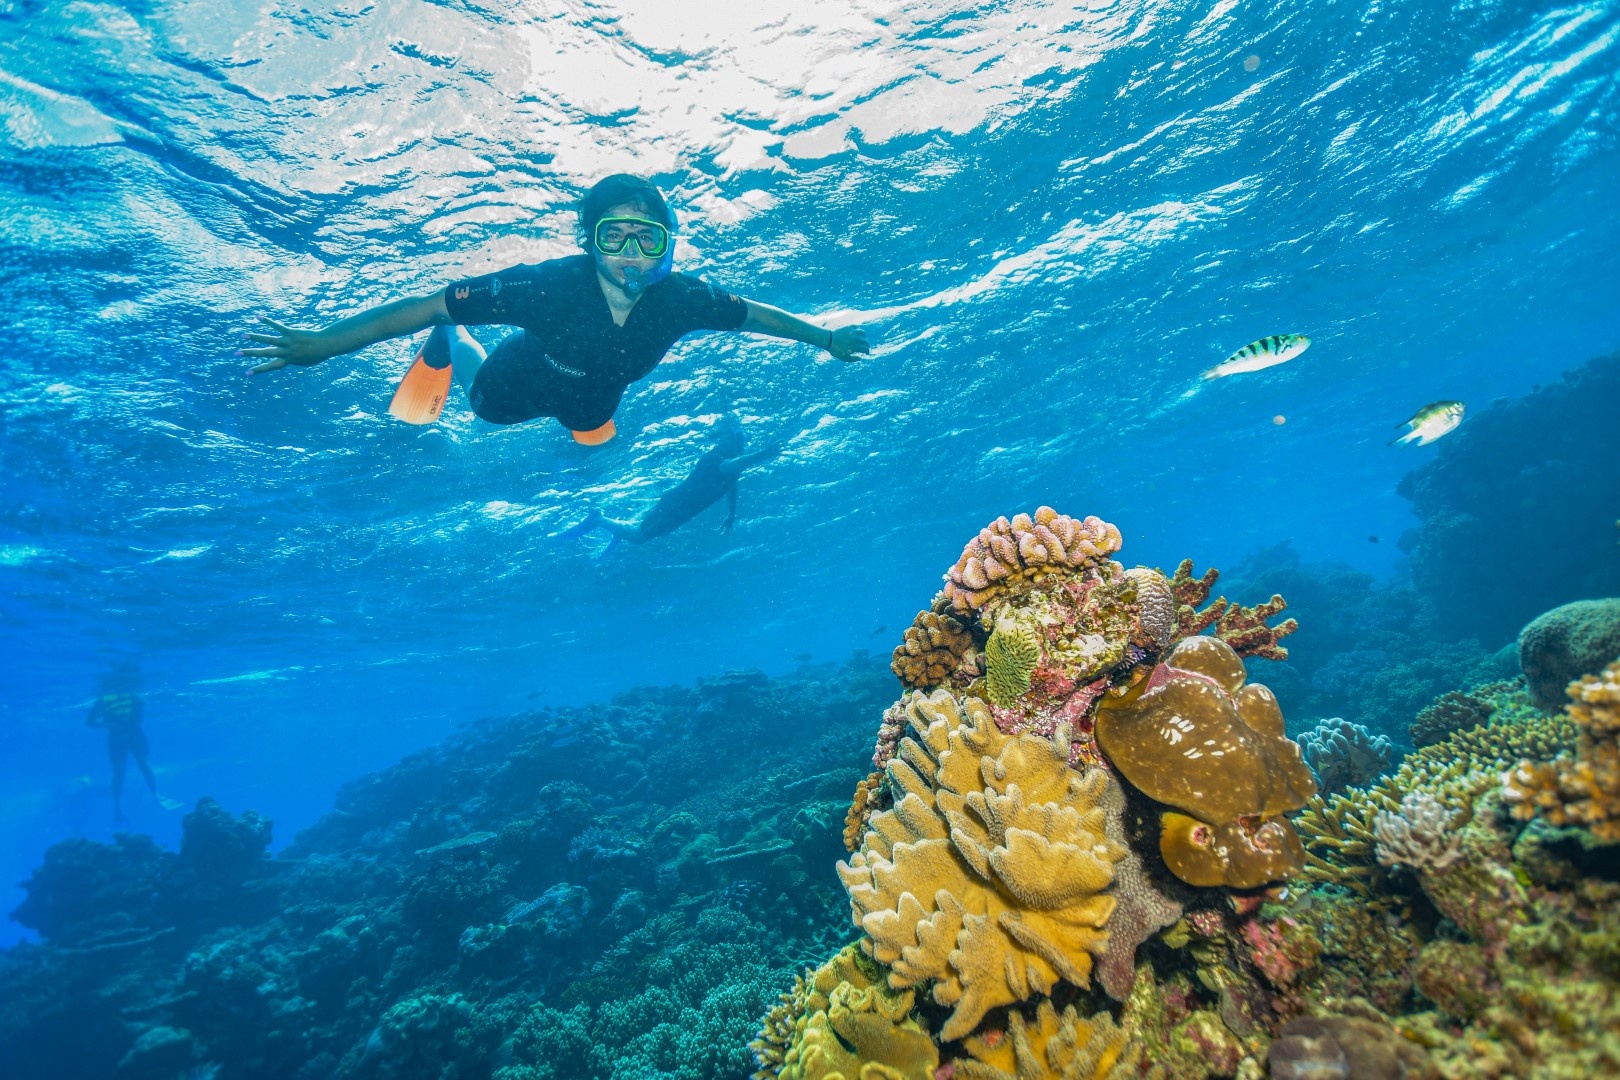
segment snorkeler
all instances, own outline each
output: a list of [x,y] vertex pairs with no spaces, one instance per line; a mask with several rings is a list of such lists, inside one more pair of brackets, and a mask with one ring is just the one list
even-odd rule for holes
[[[250,370],[253,375],[291,365],[309,365],[389,339],[433,328],[395,395],[389,412],[413,424],[432,423],[442,410],[452,379],[463,386],[475,415],[494,424],[512,424],[546,416],[558,419],[582,445],[600,445],[615,436],[613,416],[628,386],[648,375],[680,337],[701,330],[754,332],[814,345],[847,362],[868,351],[867,337],[860,327],[824,328],[785,311],[722,291],[696,277],[672,271],[675,219],[662,194],[646,179],[617,173],[596,183],[580,202],[578,242],[588,253],[519,266],[455,282],[427,295],[388,302],[317,330],[297,329],[263,318],[274,332],[246,335],[261,346],[242,349],[241,355],[268,359]],[[494,324],[520,327],[488,354],[463,326]]]
[[726,414],[717,425],[713,437],[715,445],[702,455],[685,478],[660,498],[637,524],[608,518],[593,509],[584,520],[561,534],[565,538],[579,537],[598,528],[611,532],[612,538],[601,555],[605,556],[621,539],[638,544],[670,533],[725,496],[728,501],[728,514],[721,528],[728,533],[736,520],[738,476],[746,469],[779,456],[783,448],[781,442],[773,440],[762,449],[751,453],[746,452],[746,440],[741,424],[734,415]]
[[143,704],[126,675],[116,673],[103,680],[101,692],[91,708],[86,721],[88,727],[106,729],[108,754],[112,768],[112,791],[116,820],[121,823],[125,820],[121,801],[128,757],[133,758],[155,800],[169,809],[169,801],[158,794],[155,777],[148,761],[148,744],[142,728]]

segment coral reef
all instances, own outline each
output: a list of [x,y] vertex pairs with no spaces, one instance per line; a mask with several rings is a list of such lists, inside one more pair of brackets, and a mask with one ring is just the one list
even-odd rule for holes
[[1285,661],[1290,653],[1280,645],[1280,639],[1298,631],[1298,622],[1292,618],[1274,626],[1268,626],[1267,621],[1288,607],[1281,595],[1275,594],[1266,602],[1252,607],[1236,604],[1220,596],[1206,608],[1197,607],[1207,601],[1220,572],[1211,566],[1198,578],[1192,577],[1193,559],[1184,559],[1168,582],[1175,605],[1176,628],[1171,640],[1194,636],[1213,626],[1216,637],[1226,642],[1241,656]]
[[1350,787],[1363,787],[1391,768],[1397,759],[1397,751],[1385,736],[1373,734],[1361,725],[1333,717],[1319,721],[1315,728],[1302,734],[1298,740],[1302,755],[1314,774],[1322,793],[1338,792]]
[[1104,928],[1116,902],[1102,893],[1112,881],[1112,865],[1125,854],[1107,840],[1100,801],[1111,779],[1100,770],[1079,774],[1069,770],[1066,731],[1055,739],[1001,733],[983,702],[938,691],[927,697],[913,691],[906,707],[912,730],[888,770],[897,795],[894,809],[874,815],[859,851],[837,866],[870,955],[890,968],[890,985],[909,988],[932,980],[934,1001],[953,1010],[939,1031],[949,1041],[971,1032],[987,1010],[1051,992],[1060,980],[1088,986],[1092,959],[1107,944]]
[[879,807],[881,800],[881,784],[884,774],[880,771],[874,771],[858,783],[844,822],[843,840],[846,851],[852,852],[857,849],[871,816]]
[[1549,711],[1559,708],[1565,698],[1565,688],[1573,681],[1587,675],[1595,675],[1620,654],[1620,598],[1575,601],[1546,612],[1525,626],[1518,636],[1519,663],[1528,683],[1530,694],[1536,704]]
[[1437,1075],[1424,1052],[1404,1043],[1389,1025],[1365,1017],[1332,1015],[1317,1017],[1298,1017],[1285,1025],[1270,1050],[1268,1060],[1272,1080],[1324,1080],[1331,1077],[1358,1078],[1388,1078],[1392,1080],[1419,1080]]
[[1538,814],[1554,825],[1577,826],[1588,831],[1595,843],[1620,845],[1620,658],[1596,676],[1589,675],[1567,686],[1570,700],[1565,713],[1580,732],[1575,750],[1552,761],[1523,760],[1504,779],[1505,797],[1512,803],[1515,816],[1526,819]]

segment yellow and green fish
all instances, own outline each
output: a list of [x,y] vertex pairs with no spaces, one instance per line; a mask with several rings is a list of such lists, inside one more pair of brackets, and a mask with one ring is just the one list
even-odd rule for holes
[[1409,429],[1407,433],[1392,441],[1389,445],[1414,443],[1420,446],[1433,442],[1456,429],[1464,418],[1465,406],[1463,402],[1446,400],[1428,404],[1416,412],[1412,418],[1400,425]]
[[1278,334],[1259,339],[1234,352],[1220,364],[1202,373],[1203,380],[1212,380],[1236,374],[1257,371],[1284,363],[1301,355],[1311,344],[1310,338],[1302,334]]

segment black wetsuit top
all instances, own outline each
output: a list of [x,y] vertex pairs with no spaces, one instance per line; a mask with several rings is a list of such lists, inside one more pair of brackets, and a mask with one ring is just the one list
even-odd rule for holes
[[598,280],[594,257],[584,254],[509,269],[452,283],[446,289],[447,312],[456,323],[471,325],[506,324],[523,328],[496,347],[479,372],[469,394],[475,414],[488,421],[504,425],[550,415],[575,431],[591,431],[611,419],[628,385],[647,376],[679,338],[699,330],[738,330],[748,316],[746,302],[691,275],[673,273],[645,290],[622,327],[616,325]]

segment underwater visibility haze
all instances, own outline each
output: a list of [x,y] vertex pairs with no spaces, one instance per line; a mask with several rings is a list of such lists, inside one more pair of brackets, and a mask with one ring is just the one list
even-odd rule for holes
[[[1,893],[0,1055],[25,1077],[474,1078],[1525,1076],[1620,1074],[1620,424],[1620,4],[1486,0],[560,3],[0,0],[0,273],[9,302],[0,386]],[[608,173],[647,176],[675,210],[675,268],[828,329],[863,327],[871,355],[846,364],[807,344],[739,333],[693,333],[625,396],[606,446],[578,446],[555,420],[490,425],[455,387],[437,423],[413,427],[387,413],[417,343],[393,339],[310,367],[247,375],[260,318],[307,329],[472,276],[575,254],[578,200]],[[734,526],[721,506],[644,545],[570,533],[592,512],[635,520],[689,473],[731,416],[770,457],[741,475]],[[132,757],[114,820],[105,692],[139,702],[155,793]],[[1174,730],[1195,733],[1253,782],[1165,757]],[[470,328],[491,349],[506,327]]]

